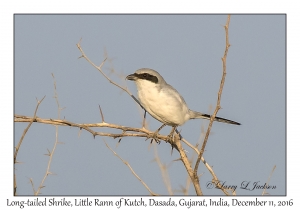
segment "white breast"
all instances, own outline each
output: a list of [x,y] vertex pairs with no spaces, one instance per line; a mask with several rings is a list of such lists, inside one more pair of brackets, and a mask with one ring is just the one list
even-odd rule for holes
[[161,122],[172,126],[177,125],[181,125],[185,123],[189,119],[189,115],[188,108],[182,97],[180,97],[179,93],[174,89],[170,86],[167,85],[161,88],[158,84],[145,80],[136,81],[138,92],[138,96],[141,103],[148,113]]

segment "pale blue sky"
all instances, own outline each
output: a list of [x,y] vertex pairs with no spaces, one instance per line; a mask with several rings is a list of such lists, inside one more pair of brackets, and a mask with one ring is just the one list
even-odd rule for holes
[[[129,96],[108,82],[99,72],[83,59],[78,59],[80,52],[75,45],[82,38],[81,45],[88,57],[98,65],[103,61],[105,49],[112,63],[107,62],[103,69],[117,83],[128,86],[132,93],[136,94],[135,84],[108,72],[112,66],[117,73],[125,76],[142,67],[155,69],[164,77],[166,81],[180,92],[191,109],[203,112],[212,112],[209,107],[215,107],[222,71],[221,58],[224,52],[225,38],[223,26],[226,22],[226,15],[15,15],[14,80],[14,114],[32,116],[36,105],[36,100],[46,96],[38,111],[37,115],[42,118],[57,118],[57,110],[51,73],[55,75],[60,105],[66,108],[61,112],[61,117],[76,123],[95,123],[101,121],[98,106],[100,104],[107,122],[140,128],[142,119],[135,103]],[[263,185],[267,180],[274,165],[277,167],[269,183],[277,189],[266,191],[272,195],[286,195],[286,131],[285,127],[286,37],[285,15],[232,15],[229,32],[231,46],[229,50],[227,62],[227,75],[218,116],[241,122],[241,127],[220,123],[214,123],[204,156],[219,178],[227,184],[240,186],[243,181],[258,182]],[[123,138],[120,145],[116,146],[118,139],[99,137],[93,138],[91,134],[83,130],[78,138],[78,128],[59,127],[59,141],[65,143],[58,145],[52,161],[51,171],[57,175],[48,177],[42,190],[42,195],[148,195],[148,192],[123,163],[106,148],[102,138],[124,159],[128,161],[137,173],[153,191],[159,194],[167,195],[158,166],[153,160],[153,147],[149,148],[149,142],[142,138]],[[23,163],[17,165],[18,195],[33,195],[29,179],[33,179],[35,186],[39,184],[45,172],[48,159],[44,154],[53,147],[55,139],[55,126],[34,123],[24,139],[18,158]],[[175,150],[171,156],[170,144],[161,143],[158,147],[158,152],[163,163],[170,165],[169,172],[174,191],[185,185],[187,174],[181,162],[172,162],[180,156]],[[202,125],[206,131],[207,120],[191,120],[180,128],[185,139],[194,144],[199,140]],[[202,163],[199,169],[201,186],[205,195],[223,195],[218,189],[206,189],[206,184],[212,178]],[[15,143],[19,140],[27,123],[15,123]],[[237,195],[262,195],[262,190],[249,191],[237,188]],[[161,124],[148,115],[151,130],[156,130]],[[162,134],[168,134],[170,127],[163,129]],[[189,194],[194,195],[194,189],[191,185]],[[191,155],[193,150],[186,148]],[[108,129],[96,129],[103,132]],[[119,131],[109,130],[115,133]]]

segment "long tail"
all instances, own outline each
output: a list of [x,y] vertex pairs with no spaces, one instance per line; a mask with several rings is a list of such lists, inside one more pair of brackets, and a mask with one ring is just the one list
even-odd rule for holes
[[[205,114],[191,110],[189,110],[190,115],[190,119],[200,119],[198,118],[206,119],[210,120],[211,115]],[[214,121],[215,121],[231,124],[237,125],[241,125],[240,123],[230,120],[224,118],[216,117],[215,117]]]

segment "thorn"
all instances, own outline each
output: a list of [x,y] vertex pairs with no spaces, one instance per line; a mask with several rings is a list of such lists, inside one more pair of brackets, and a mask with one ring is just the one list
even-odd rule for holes
[[100,104],[99,106],[100,111],[102,122],[103,124],[104,122],[104,118]]
[[174,147],[175,146],[171,145],[172,149],[171,150],[171,155],[172,155]]
[[173,162],[177,161],[181,161],[182,159],[183,158],[179,158],[172,161],[175,161]]

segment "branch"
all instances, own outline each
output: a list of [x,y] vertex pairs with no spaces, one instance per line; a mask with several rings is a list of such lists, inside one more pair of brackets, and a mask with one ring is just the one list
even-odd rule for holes
[[158,154],[156,143],[154,143],[154,152],[155,160],[157,163],[160,169],[163,180],[164,183],[168,191],[169,195],[174,195],[171,185],[169,174],[167,168],[167,167],[164,163],[163,165]]
[[203,194],[200,187],[199,180],[195,179],[193,174],[193,170],[184,150],[181,144],[180,137],[179,139],[179,134],[175,132],[174,139],[177,149],[178,150],[181,157],[181,161],[182,161],[187,171],[189,176],[190,176],[191,181],[192,181],[197,195],[203,195]]
[[[81,129],[83,128],[95,136],[99,135],[100,136],[106,136],[114,138],[129,137],[140,137],[151,138],[151,136],[153,136],[155,132],[152,132],[144,128],[133,128],[119,125],[115,124],[105,123],[107,122],[99,123],[94,123],[80,124],[71,122],[66,120],[48,119],[44,119],[36,117],[34,121],[35,122],[39,123],[55,125],[62,126],[77,127]],[[108,128],[117,129],[122,131],[122,133],[118,134],[98,132],[93,131],[90,127],[103,127]],[[15,115],[15,122],[31,122],[33,118],[31,117],[20,115]],[[218,181],[218,179],[210,165],[205,161],[204,157],[202,157],[201,160],[204,164],[213,177],[213,179]],[[200,154],[199,150],[191,144],[185,139],[181,137],[181,141],[194,150],[197,154],[198,155]],[[168,138],[169,137],[158,134],[157,138],[164,141],[168,142]],[[127,131],[132,131],[136,133],[127,133]],[[223,192],[227,195],[228,193]],[[182,154],[184,158],[185,155]]]
[[[155,132],[152,132],[144,128],[133,128],[119,125],[115,124],[105,123],[107,122],[99,123],[94,123],[80,124],[71,122],[66,120],[54,119],[44,119],[36,117],[34,118],[26,116],[20,115],[15,115],[14,123],[15,122],[31,122],[31,121],[39,123],[55,125],[62,126],[77,127],[81,129],[83,129],[91,133],[94,137],[98,135],[99,136],[106,136],[114,138],[127,137],[144,137],[149,138],[153,137]],[[122,133],[118,134],[99,132],[94,131],[89,127],[102,127],[111,128],[115,129],[122,130]],[[159,139],[167,142],[168,140],[168,136],[163,136],[165,135],[158,134],[157,137]],[[128,133],[128,131],[136,132],[138,133]]]
[[23,133],[18,144],[15,149],[14,158],[14,163],[16,163],[16,160],[18,153],[19,150],[23,140],[27,132],[32,124],[35,120],[36,118],[36,114],[39,107],[39,106],[46,96],[45,96],[41,99],[43,100],[38,101],[37,99],[37,104],[34,114],[34,116],[28,121],[26,122],[29,122],[28,126],[27,126],[23,132]]
[[206,133],[205,138],[203,142],[202,147],[199,154],[195,165],[194,172],[194,179],[198,180],[199,182],[198,172],[198,168],[208,140],[208,137],[210,133],[213,122],[217,114],[217,113],[221,107],[220,105],[221,97],[225,81],[226,73],[226,62],[228,50],[230,46],[229,42],[228,31],[230,20],[230,15],[228,15],[226,25],[224,26],[225,30],[226,38],[226,44],[223,59],[222,57],[223,69],[223,73],[220,85],[220,90],[219,88],[218,96],[217,105],[213,114],[212,116],[211,114],[210,122]]
[[138,100],[136,99],[134,95],[132,95],[130,91],[128,89],[121,86],[116,83],[109,78],[101,69],[107,59],[107,56],[100,65],[100,66],[95,65],[85,54],[80,44],[81,44],[81,38],[80,40],[76,45],[81,53],[82,55],[78,58],[84,58],[93,66],[107,79],[110,83],[116,86],[124,91],[132,97],[135,101],[137,103],[141,106],[141,108],[145,110]]
[[[52,161],[53,155],[55,151],[56,147],[58,143],[58,125],[55,125],[56,129],[55,142],[53,148],[51,152],[50,153],[48,149],[48,153],[49,158],[48,162],[46,172],[37,190],[37,191],[33,194],[38,195],[40,194],[40,190],[44,187],[44,183],[49,174],[53,174],[50,172],[50,168]],[[60,106],[58,99],[58,96],[56,88],[56,83],[55,78],[53,72],[52,75],[54,82],[54,97],[56,101],[58,109],[58,118],[60,118],[60,113],[62,109]]]
[[[268,187],[268,184],[272,176],[272,175],[276,168],[276,166],[275,164],[269,176],[268,180],[266,184]],[[266,188],[264,188],[262,195],[266,195],[267,193],[266,192]]]
[[[25,128],[19,142],[15,149],[14,156],[14,164],[18,163],[17,162],[16,160],[18,153],[19,150],[25,136],[30,127],[35,120],[36,118],[36,114],[39,107],[39,106],[46,96],[44,96],[41,101],[37,100],[37,105],[35,110],[34,115],[29,122],[28,126]],[[16,195],[17,184],[16,183],[16,174],[14,174],[14,195]]]
[[[222,190],[223,191],[225,195],[229,195],[229,194],[225,188],[221,185],[219,180],[214,172],[212,168],[207,162],[204,158],[202,154],[201,160],[212,176],[213,177],[212,182],[213,183],[218,187],[218,189]],[[193,146],[193,145],[183,138],[181,138],[182,139],[180,140],[186,144],[195,151],[198,156],[199,156],[200,152],[197,147]]]
[[103,140],[105,144],[111,151],[116,156],[129,168],[134,175],[145,187],[150,193],[150,194],[154,196],[158,196],[159,195],[155,193],[151,191],[151,190],[141,178],[137,175],[128,162],[124,160],[113,150],[112,150],[106,142],[107,141]]

